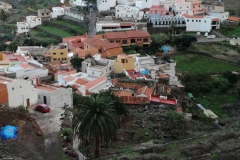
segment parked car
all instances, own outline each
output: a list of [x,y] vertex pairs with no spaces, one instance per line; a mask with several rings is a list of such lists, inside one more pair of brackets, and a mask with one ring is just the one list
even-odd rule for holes
[[210,35],[214,38],[216,38],[216,35]]
[[215,37],[211,35],[206,37],[208,38],[206,39],[214,39]]
[[50,111],[50,108],[45,104],[40,104],[36,106],[36,110],[37,110],[43,113],[46,113]]

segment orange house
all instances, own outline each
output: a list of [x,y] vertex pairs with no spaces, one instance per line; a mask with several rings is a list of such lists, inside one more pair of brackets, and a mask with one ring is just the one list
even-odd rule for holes
[[122,49],[121,45],[114,43],[110,43],[107,41],[101,40],[97,38],[93,37],[95,38],[88,38],[84,40],[84,49],[85,55],[90,55],[92,56],[96,54],[101,54],[101,57],[115,57],[120,54],[122,53]]
[[73,50],[77,48],[83,48],[83,41],[87,38],[87,34],[86,33],[82,36],[66,37],[62,39],[62,43],[66,43],[68,45],[68,49],[71,50]]
[[118,32],[109,32],[105,33],[103,37],[107,39],[110,43],[116,43],[123,46],[139,45],[142,46],[149,46],[150,44],[150,35],[147,31],[133,30],[132,31]]
[[8,95],[7,88],[6,84],[0,82],[0,104],[5,103],[9,102],[8,101]]

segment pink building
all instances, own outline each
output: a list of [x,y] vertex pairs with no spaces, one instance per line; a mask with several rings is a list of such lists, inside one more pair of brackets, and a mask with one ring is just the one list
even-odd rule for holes
[[158,5],[152,5],[152,6],[149,10],[149,14],[155,14],[166,15],[167,11],[166,8],[163,7]]
[[191,10],[193,11],[193,15],[202,14],[203,13],[203,9],[201,7],[201,2],[198,0],[186,0],[186,2],[191,2]]
[[85,35],[80,36],[68,37],[62,39],[63,43],[66,43],[68,45],[68,49],[71,50],[73,50],[77,48],[83,48],[83,42],[87,37],[87,33],[83,34]]

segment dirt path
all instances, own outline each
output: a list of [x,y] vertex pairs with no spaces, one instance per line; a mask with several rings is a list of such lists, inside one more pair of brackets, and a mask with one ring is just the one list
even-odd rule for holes
[[45,143],[47,158],[47,160],[59,160],[63,159],[61,157],[62,147],[61,149],[61,144],[59,143],[58,134],[57,132],[53,133],[52,133],[45,135],[46,139],[45,137]]

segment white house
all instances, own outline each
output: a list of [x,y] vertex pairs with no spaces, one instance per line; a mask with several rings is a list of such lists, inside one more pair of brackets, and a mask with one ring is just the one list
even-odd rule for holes
[[229,12],[219,12],[221,13],[213,12],[209,12],[209,15],[215,17],[219,18],[222,23],[223,21],[228,19],[229,17]]
[[27,34],[29,32],[29,28],[30,28],[28,23],[24,22],[17,22],[17,34]]
[[51,85],[45,84],[39,84],[37,78],[33,79],[32,78],[31,83],[36,87],[32,88],[38,93],[38,103],[45,104],[46,104],[51,107],[58,108],[64,107],[64,105],[68,105],[68,107],[72,107],[73,105],[73,99],[72,92],[72,88],[59,88]]
[[120,5],[134,5],[136,1],[137,0],[117,0],[117,4]]
[[27,81],[22,79],[12,79],[0,76],[0,102],[3,100],[7,100],[9,107],[11,107],[15,108],[21,106],[25,106],[25,107],[37,104],[38,100],[38,97],[37,92],[34,91],[33,87],[30,82]]
[[219,29],[220,27],[220,22],[219,18],[208,16],[191,16],[187,14],[184,14],[183,17],[185,18],[186,26],[186,31],[203,32],[210,32],[212,28],[213,29]]
[[117,0],[97,0],[97,3],[98,11],[105,11],[110,10],[111,7],[115,7],[116,5]]
[[93,56],[93,59],[87,59],[82,62],[82,72],[86,73],[89,75],[87,76],[95,77],[108,76],[112,71],[113,73],[113,62],[115,61],[109,59],[101,58],[101,55],[97,54]]
[[147,8],[151,8],[152,5],[159,5],[160,1],[158,0],[136,0],[135,4],[135,8],[136,7],[140,9]]
[[60,7],[52,7],[51,18],[57,18],[59,16],[63,16],[64,14],[64,8]]
[[136,56],[135,59],[135,69],[136,71],[140,71],[142,68],[147,66],[148,65],[154,65],[155,63],[154,59],[150,56],[149,55],[147,56],[142,57]]
[[34,27],[42,24],[41,18],[36,16],[27,16],[26,19],[26,23],[28,23],[30,28],[34,28]]
[[230,44],[236,46],[234,45],[239,46],[240,44],[240,38],[238,37],[230,39]]
[[173,5],[172,9],[178,17],[179,16],[180,16],[186,13],[186,14],[193,15],[193,10],[191,9],[192,5],[192,3],[190,2],[177,2]]
[[107,21],[103,21],[105,22],[97,22],[96,25],[96,32],[104,31],[105,32],[123,31],[131,30],[135,30],[136,28],[135,24],[131,22],[127,23],[122,22],[118,23],[114,23]]
[[119,5],[115,7],[115,16],[120,18],[127,17],[138,18],[139,16],[139,8],[125,5]]
[[177,27],[184,27],[186,26],[185,19],[183,16],[175,16],[169,15],[161,16],[153,15],[149,14],[148,16],[149,20],[148,18],[149,23],[152,23],[153,25],[153,27],[170,27],[174,22],[176,26]]
[[87,6],[85,2],[82,0],[73,0],[73,4],[81,7],[86,7]]

